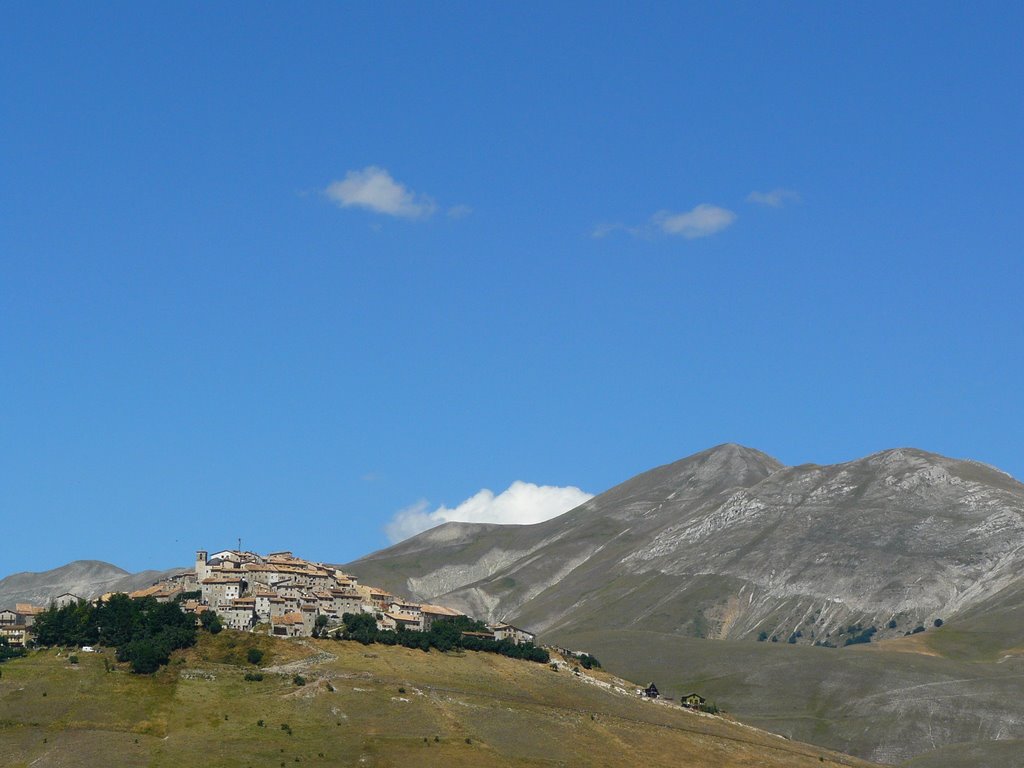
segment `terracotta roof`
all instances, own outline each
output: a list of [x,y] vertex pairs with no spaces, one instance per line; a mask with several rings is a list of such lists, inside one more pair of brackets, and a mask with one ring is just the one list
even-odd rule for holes
[[385,615],[393,620],[414,623],[419,623],[419,617],[408,614],[385,612]]
[[304,623],[301,613],[294,612],[288,613],[280,617],[272,617],[271,622],[273,624],[279,625],[300,624]]
[[154,595],[163,591],[164,589],[159,583],[146,588],[129,593],[129,597],[135,599]]
[[422,612],[434,615],[457,617],[466,615],[453,609],[438,605],[424,604],[421,607]]

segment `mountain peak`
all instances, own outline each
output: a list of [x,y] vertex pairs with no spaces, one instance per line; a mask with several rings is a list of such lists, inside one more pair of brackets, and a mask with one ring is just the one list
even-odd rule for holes
[[714,485],[747,487],[756,483],[786,466],[766,453],[734,443],[724,443],[696,454],[677,463],[692,467],[695,479],[705,482],[712,481]]
[[693,456],[718,457],[727,457],[731,459],[778,465],[779,469],[784,466],[771,456],[759,450],[733,442],[727,442],[712,447],[696,454]]

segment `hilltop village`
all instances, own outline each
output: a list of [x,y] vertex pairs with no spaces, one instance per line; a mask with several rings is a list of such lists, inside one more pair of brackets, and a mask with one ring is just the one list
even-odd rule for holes
[[[309,637],[318,634],[327,634],[340,625],[343,614],[373,614],[379,630],[429,631],[435,620],[465,616],[462,612],[445,606],[419,603],[358,582],[357,578],[335,567],[297,557],[288,550],[265,555],[240,550],[196,551],[194,572],[182,573],[130,594],[132,598],[152,597],[159,602],[179,601],[183,611],[199,616],[208,611],[215,613],[226,627],[241,631],[263,631],[279,637]],[[506,623],[493,623],[478,635],[484,638],[521,644],[535,642],[535,634]],[[60,602],[73,599],[73,595],[62,596]]]
[[[132,599],[150,597],[161,603],[178,602],[184,612],[194,614],[199,622],[204,612],[213,612],[227,628],[242,631],[262,631],[278,637],[312,637],[315,633],[326,635],[341,626],[341,618],[345,614],[374,614],[378,630],[411,630],[428,632],[435,620],[465,616],[462,612],[444,606],[419,603],[358,582],[357,578],[333,566],[296,557],[288,550],[265,555],[240,550],[197,551],[194,571],[181,573],[129,594]],[[18,604],[14,608],[0,611],[0,634],[14,647],[25,645],[35,618],[45,608],[28,604]],[[503,623],[488,624],[485,632],[472,633],[484,639],[508,640],[516,644],[535,643],[534,633]],[[70,592],[55,598],[51,603],[58,608],[84,599]],[[112,592],[98,597],[101,602],[110,599]]]
[[[131,598],[151,597],[161,603],[178,601],[184,612],[196,615],[198,621],[205,612],[212,611],[226,627],[241,631],[263,631],[279,637],[311,637],[315,632],[327,635],[340,625],[344,613],[375,615],[378,630],[411,630],[428,632],[435,620],[465,616],[463,612],[439,605],[418,603],[377,588],[359,584],[357,578],[335,567],[297,557],[287,550],[264,555],[242,550],[224,550],[211,554],[201,549],[196,554],[194,571],[181,573],[129,594]],[[14,648],[25,645],[36,616],[44,611],[44,607],[18,603],[13,609],[0,610],[0,635]],[[508,640],[516,644],[535,643],[535,634],[506,623],[487,624],[487,631],[473,634],[485,639]],[[57,609],[84,599],[65,592],[51,602]],[[113,592],[99,596],[98,601],[108,600]]]

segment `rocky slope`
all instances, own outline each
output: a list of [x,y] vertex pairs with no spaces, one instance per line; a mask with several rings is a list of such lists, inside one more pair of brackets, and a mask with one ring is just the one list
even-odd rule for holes
[[844,643],[849,624],[879,627],[877,638],[896,636],[982,604],[1020,581],[1024,559],[1024,486],[1006,474],[977,462],[951,459],[913,449],[890,450],[839,465],[786,467],[762,452],[726,444],[637,476],[557,518],[532,526],[446,524],[347,566],[369,583],[380,582],[395,591],[462,607],[477,615],[515,620],[546,634],[602,628],[650,630],[702,637],[740,639],[766,635],[806,643]]
[[173,569],[166,571],[149,570],[133,574],[109,563],[92,560],[84,560],[75,562],[44,572],[25,572],[14,574],[0,580],[0,608],[13,608],[17,602],[45,606],[55,597],[66,592],[85,598],[95,597],[109,591],[119,591],[128,592],[148,586],[183,569]]

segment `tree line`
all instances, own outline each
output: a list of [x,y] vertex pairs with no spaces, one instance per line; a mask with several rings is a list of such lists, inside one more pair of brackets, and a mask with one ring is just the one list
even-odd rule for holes
[[443,652],[459,649],[494,653],[517,659],[547,663],[551,660],[548,651],[529,643],[517,644],[508,639],[498,640],[463,633],[487,633],[488,629],[484,623],[467,617],[455,617],[435,620],[428,631],[401,629],[396,631],[378,629],[375,615],[346,613],[342,615],[343,628],[334,636],[339,639],[356,641],[366,645],[377,643],[384,645],[398,645],[410,648],[418,648],[426,652],[433,648]]
[[175,650],[192,646],[196,641],[195,617],[181,611],[178,602],[161,603],[150,597],[133,600],[125,594],[117,594],[97,605],[84,601],[58,608],[53,605],[36,617],[33,627],[36,644],[44,646],[66,646],[101,645],[116,648],[116,657],[119,662],[129,662],[134,673],[149,674],[168,662],[170,654]]

